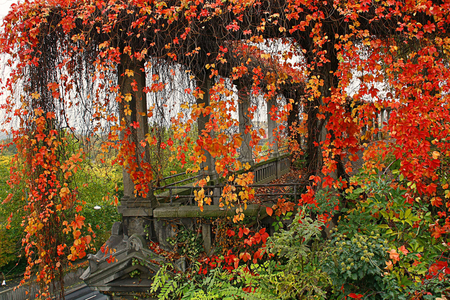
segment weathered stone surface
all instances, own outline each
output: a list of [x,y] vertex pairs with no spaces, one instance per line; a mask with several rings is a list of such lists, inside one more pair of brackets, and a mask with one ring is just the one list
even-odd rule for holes
[[[90,265],[80,277],[90,287],[115,299],[153,299],[148,297],[153,278],[158,271],[161,265],[165,263],[164,257],[158,255],[152,251],[147,247],[147,242],[143,236],[136,233],[129,237],[123,233],[127,230],[120,222],[116,222],[113,226],[111,236],[102,248],[109,251],[100,251],[95,255],[88,255]],[[184,271],[186,267],[184,259],[175,262],[175,266],[179,271]]]
[[146,236],[148,229],[147,229],[150,225],[150,221],[143,218],[137,217],[127,217],[129,218],[124,218],[124,222],[126,219],[126,226],[128,230],[128,235],[132,235],[137,234],[137,235]]
[[113,251],[118,251],[122,250],[126,248],[127,241],[127,237],[123,233],[123,224],[120,222],[115,222],[112,227],[111,234],[110,238],[106,242],[98,252],[94,255],[89,254],[87,258],[89,262],[89,268],[90,272],[95,272],[98,268],[100,263]]
[[[222,208],[218,205],[205,205],[202,212],[198,206],[185,206],[167,207],[163,207],[157,208],[153,210],[153,216],[156,218],[214,218],[219,217],[234,216],[236,213],[235,208],[228,209]],[[264,205],[254,204],[250,204],[245,211],[246,216],[256,216],[258,215],[263,217],[266,214]]]
[[168,251],[172,251],[173,247],[167,242],[168,239],[175,236],[176,235],[176,231],[169,222],[163,220],[159,220],[155,219],[153,222],[156,235],[158,241],[161,248]]
[[212,233],[211,224],[202,224],[201,229],[202,227],[202,233],[203,243],[205,251],[207,254],[208,256],[211,252],[212,248]]

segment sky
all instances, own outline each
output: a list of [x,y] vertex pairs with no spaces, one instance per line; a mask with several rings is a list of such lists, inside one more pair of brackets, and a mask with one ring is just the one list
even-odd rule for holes
[[[19,0],[0,0],[0,26],[3,22],[4,15],[5,17],[9,11],[11,4],[12,4],[18,1]],[[6,136],[2,133],[0,133],[0,140],[4,139]]]
[[3,21],[4,16],[7,14],[12,3],[14,3],[18,1],[16,0],[0,0],[0,19]]

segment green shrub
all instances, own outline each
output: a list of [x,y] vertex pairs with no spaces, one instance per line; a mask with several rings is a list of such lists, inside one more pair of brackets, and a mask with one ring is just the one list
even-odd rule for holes
[[341,233],[337,233],[333,234],[331,242],[325,250],[325,259],[321,265],[324,272],[326,272],[331,279],[333,284],[333,295],[339,295],[343,291],[347,294],[351,292],[362,294],[370,294],[373,299],[381,299],[378,292],[383,290],[384,286],[383,279],[384,268],[388,259],[387,251],[389,250],[387,240],[383,239],[379,233],[371,232],[371,235],[359,234],[355,234],[351,237]]
[[178,231],[176,235],[167,239],[167,241],[170,245],[174,247],[174,250],[178,252],[182,256],[187,257],[191,259],[195,259],[199,257],[200,253],[204,252],[202,238],[201,234],[197,234],[190,230],[183,228]]

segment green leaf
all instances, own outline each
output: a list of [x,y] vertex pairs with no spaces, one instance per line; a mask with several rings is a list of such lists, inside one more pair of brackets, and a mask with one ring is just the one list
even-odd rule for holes
[[407,209],[404,216],[406,220],[411,214],[411,209]]

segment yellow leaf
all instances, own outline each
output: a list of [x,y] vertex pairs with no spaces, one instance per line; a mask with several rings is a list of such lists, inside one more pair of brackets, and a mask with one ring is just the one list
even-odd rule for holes
[[433,151],[432,155],[433,159],[438,159],[440,157],[440,153],[437,151]]
[[126,74],[129,78],[130,77],[134,76],[134,71],[132,70],[126,69],[125,72],[125,76]]
[[109,46],[109,41],[106,41],[104,42],[99,45],[99,49],[105,48]]
[[70,193],[70,192],[69,188],[65,187],[63,187],[62,189],[61,187],[60,193],[60,197],[63,198],[68,194]]
[[126,102],[130,102],[132,100],[132,96],[131,93],[127,93],[125,96],[125,98],[124,98]]

